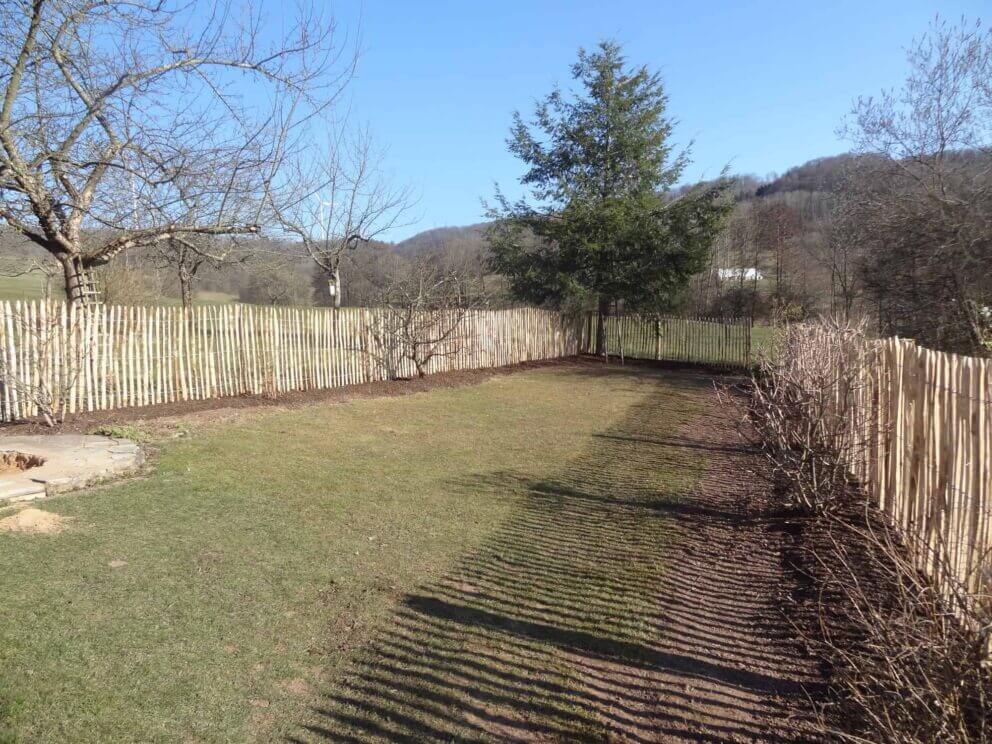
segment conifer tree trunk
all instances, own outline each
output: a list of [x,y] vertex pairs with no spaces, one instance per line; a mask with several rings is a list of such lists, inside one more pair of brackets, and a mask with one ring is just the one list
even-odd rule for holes
[[608,298],[601,297],[598,304],[597,325],[595,353],[598,356],[605,356],[606,352],[606,337],[605,320],[608,315],[611,302]]

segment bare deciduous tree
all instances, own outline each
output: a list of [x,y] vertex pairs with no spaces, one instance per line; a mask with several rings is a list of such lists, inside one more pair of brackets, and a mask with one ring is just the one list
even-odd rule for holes
[[864,255],[865,286],[874,299],[882,331],[916,338],[921,343],[950,351],[977,354],[988,353],[989,329],[982,310],[992,304],[992,33],[977,24],[949,25],[938,19],[928,34],[914,43],[909,52],[910,72],[901,90],[859,100],[846,131],[864,157],[847,187],[841,215],[858,228],[856,237]]
[[313,292],[309,277],[299,267],[297,257],[290,254],[280,255],[275,252],[261,257],[256,257],[250,262],[248,284],[240,292],[240,300],[263,305],[309,305],[312,301]]
[[201,269],[208,268],[219,270],[243,261],[248,257],[246,251],[239,249],[239,243],[230,239],[217,239],[210,236],[196,235],[176,235],[157,245],[151,257],[154,264],[159,268],[172,271],[179,283],[181,301],[184,308],[190,308],[192,304],[196,279]]
[[863,287],[861,277],[862,256],[856,226],[849,224],[841,214],[824,224],[822,239],[807,243],[807,251],[812,259],[829,272],[830,310],[833,315],[849,320],[854,316],[856,308],[863,294]]
[[779,307],[790,303],[794,300],[796,268],[790,265],[794,260],[793,241],[801,234],[801,221],[798,211],[783,202],[775,200],[756,204],[754,215],[757,242],[771,255],[774,286],[772,295],[774,304]]
[[280,192],[273,191],[271,205],[277,222],[288,235],[299,240],[306,253],[326,280],[334,307],[341,306],[341,262],[345,252],[371,242],[398,225],[411,206],[412,198],[410,188],[393,186],[382,170],[383,153],[375,148],[370,133],[364,130],[354,134],[343,132],[321,147],[314,145],[295,160]]
[[334,22],[306,8],[278,39],[250,7],[230,2],[182,3],[165,0],[12,0],[0,4],[0,220],[51,254],[61,265],[69,301],[82,300],[83,272],[130,250],[188,236],[257,233],[264,196],[279,178],[278,169],[297,145],[304,122],[326,109],[350,78],[356,57],[336,44]]
[[401,379],[410,368],[421,378],[425,375],[432,360],[457,354],[464,349],[467,338],[463,322],[472,311],[485,305],[485,297],[476,290],[474,277],[464,275],[454,270],[441,268],[435,260],[424,258],[415,261],[402,272],[392,275],[381,289],[378,302],[370,325],[372,342],[367,351],[390,379]]

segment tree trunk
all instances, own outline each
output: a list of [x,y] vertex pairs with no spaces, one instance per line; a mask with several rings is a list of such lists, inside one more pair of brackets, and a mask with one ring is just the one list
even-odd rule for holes
[[87,278],[80,262],[70,255],[59,255],[57,258],[62,267],[65,286],[66,299],[69,304],[85,304],[86,298],[85,290],[87,286]]
[[328,289],[332,302],[334,308],[341,308],[341,281],[339,269],[335,268],[330,274],[328,281]]
[[181,265],[179,269],[179,280],[180,284],[182,305],[184,309],[190,309],[192,306],[193,292],[193,278],[189,271],[186,267]]
[[599,356],[605,356],[606,352],[605,320],[609,313],[610,303],[610,299],[601,297],[598,306],[595,354]]

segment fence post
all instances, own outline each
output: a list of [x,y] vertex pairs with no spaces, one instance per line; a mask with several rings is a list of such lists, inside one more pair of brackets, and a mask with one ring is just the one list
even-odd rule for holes
[[752,362],[752,341],[753,317],[748,316],[745,320],[744,326],[745,334],[745,368],[750,367]]

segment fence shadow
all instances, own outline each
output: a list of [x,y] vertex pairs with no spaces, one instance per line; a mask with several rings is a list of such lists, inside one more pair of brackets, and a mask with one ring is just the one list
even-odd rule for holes
[[787,660],[790,635],[784,621],[755,595],[755,587],[774,598],[779,574],[773,555],[746,563],[720,560],[745,533],[763,534],[768,520],[760,509],[743,514],[736,499],[742,479],[731,458],[749,455],[726,437],[701,434],[713,412],[710,383],[699,375],[667,375],[663,385],[619,424],[595,438],[583,455],[550,479],[532,481],[511,472],[490,473],[451,486],[469,491],[494,486],[522,495],[522,506],[492,537],[445,577],[405,597],[391,622],[322,697],[313,714],[298,730],[293,741],[628,741],[808,741],[793,716],[805,701],[807,678]]

